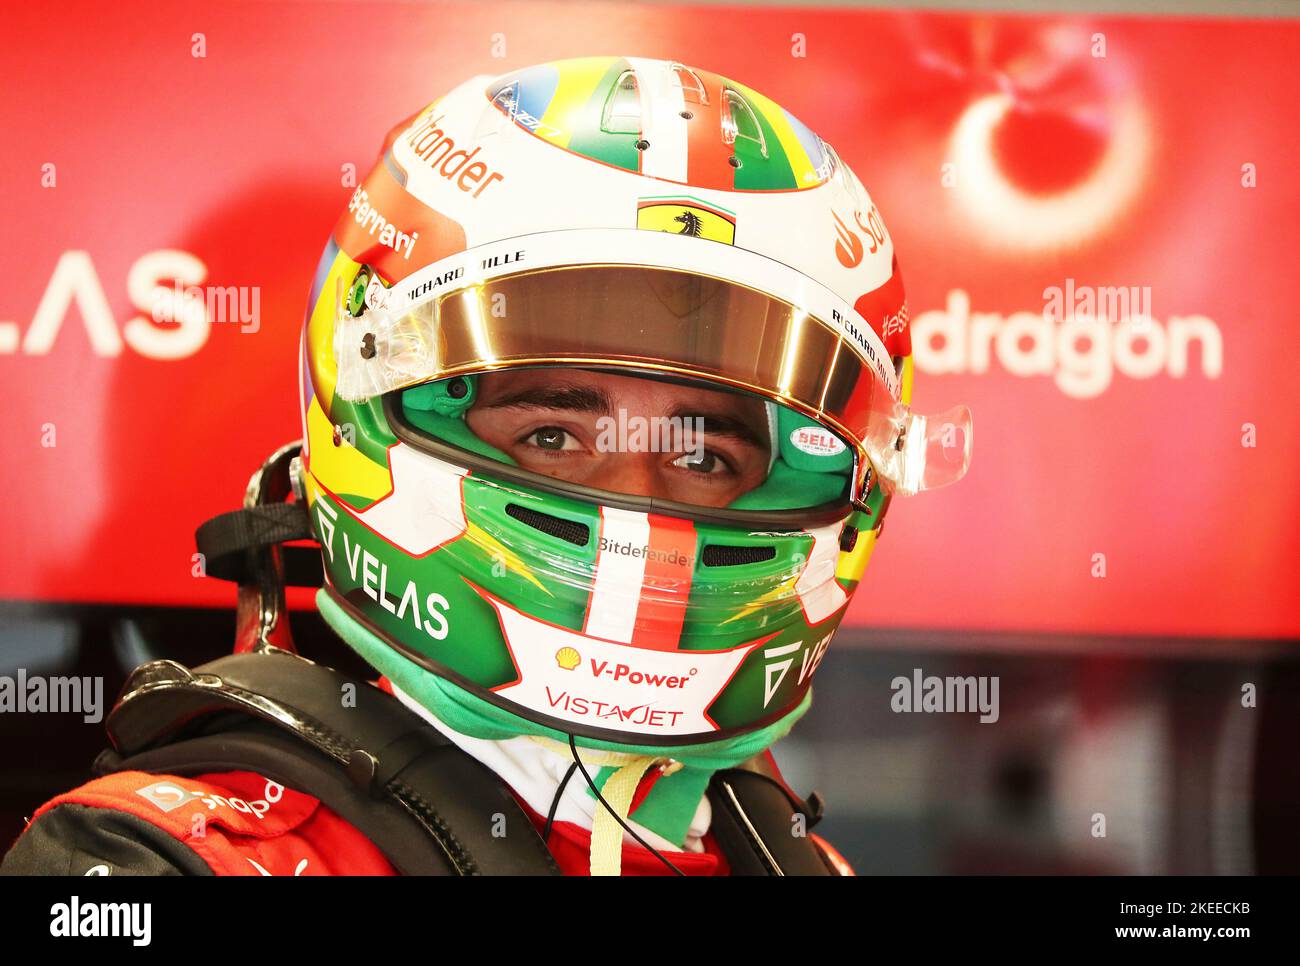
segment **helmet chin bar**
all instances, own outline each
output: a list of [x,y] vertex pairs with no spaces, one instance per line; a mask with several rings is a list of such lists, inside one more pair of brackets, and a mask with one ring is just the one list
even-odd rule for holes
[[[285,533],[285,513],[268,522],[266,514],[270,508],[290,509],[290,496],[302,499],[302,441],[294,441],[277,449],[251,477],[245,491],[242,510],[222,517],[243,516],[248,522],[241,527],[235,553],[226,539],[224,556],[238,558],[238,564],[223,559],[219,573],[216,558],[207,564],[211,575],[237,581],[236,652],[296,651],[288,621],[286,601],[285,540],[310,537],[310,525],[304,522],[299,533]],[[964,476],[970,461],[972,436],[970,411],[962,405],[927,419],[898,404],[886,431],[866,443],[890,495],[909,495],[955,482]],[[203,531],[222,520],[221,516],[202,526],[196,536],[201,550],[207,557],[208,545]],[[384,400],[393,427],[403,436],[401,419],[394,420],[391,398]],[[863,466],[861,493],[870,485],[870,464]],[[295,584],[311,585],[313,581],[295,580]],[[852,504],[863,510],[858,498]]]

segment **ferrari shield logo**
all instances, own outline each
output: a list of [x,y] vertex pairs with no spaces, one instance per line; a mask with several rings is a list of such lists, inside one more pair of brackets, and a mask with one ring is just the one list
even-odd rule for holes
[[736,223],[734,214],[694,198],[673,197],[669,198],[646,198],[638,201],[637,222],[638,228],[697,237],[734,245]]

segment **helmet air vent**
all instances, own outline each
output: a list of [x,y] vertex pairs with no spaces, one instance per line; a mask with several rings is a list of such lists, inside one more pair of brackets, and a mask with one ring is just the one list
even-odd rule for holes
[[705,546],[702,555],[703,566],[716,567],[736,566],[764,562],[775,558],[777,549],[773,546],[757,546],[710,544]]
[[766,139],[756,114],[746,99],[737,91],[727,88],[723,92],[723,110],[721,114],[722,135],[725,144],[747,143],[764,159],[768,158]]
[[611,134],[639,134],[642,129],[641,105],[637,78],[634,70],[625,70],[607,96],[602,115],[601,130]]
[[703,81],[694,69],[675,62],[670,65],[670,69],[673,73],[676,85],[682,90],[684,103],[707,106],[709,102]]
[[586,546],[590,539],[590,528],[585,524],[528,508],[514,503],[506,504],[505,512],[511,517],[528,526],[554,537],[578,546]]

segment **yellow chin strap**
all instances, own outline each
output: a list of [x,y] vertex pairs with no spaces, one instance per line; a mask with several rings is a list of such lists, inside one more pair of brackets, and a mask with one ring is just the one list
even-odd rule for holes
[[[600,791],[609,808],[597,803],[591,833],[590,876],[620,876],[624,830],[619,820],[626,822],[634,795],[642,779],[650,768],[667,766],[664,774],[670,774],[682,765],[665,757],[585,749],[578,750],[583,766],[615,767],[615,771],[606,781]],[[572,757],[573,752],[568,745],[542,736],[530,736],[533,740],[561,755]]]

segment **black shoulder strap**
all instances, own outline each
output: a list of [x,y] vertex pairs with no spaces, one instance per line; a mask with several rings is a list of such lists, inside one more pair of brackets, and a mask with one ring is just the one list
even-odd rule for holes
[[450,742],[387,693],[287,652],[232,654],[191,671],[172,661],[155,661],[134,672],[106,723],[114,748],[96,763],[100,773],[130,769],[187,774],[223,769],[247,769],[313,795],[372,840],[400,873],[445,875],[558,874],[558,868],[531,821],[499,777]]
[[[256,551],[297,540],[314,540],[306,505],[302,503],[272,503],[247,507],[221,514],[206,521],[195,532],[196,547],[204,558],[204,573],[209,576],[241,583],[251,579]],[[281,546],[285,583],[291,586],[319,587],[324,580],[319,547],[296,545]]]
[[808,802],[794,794],[770,765],[765,755],[759,755],[735,768],[720,770],[713,777],[707,790],[713,813],[710,830],[727,859],[733,875],[839,875],[837,871],[806,832],[822,817],[821,799],[815,792]]

